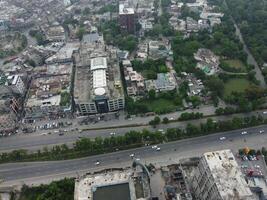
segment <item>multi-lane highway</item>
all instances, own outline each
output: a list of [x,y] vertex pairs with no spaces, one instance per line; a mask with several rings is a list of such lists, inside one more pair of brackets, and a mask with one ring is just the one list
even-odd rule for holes
[[[51,132],[51,135],[45,135],[42,133],[35,133],[24,135],[24,134],[7,137],[0,138],[0,152],[4,152],[11,151],[15,149],[26,149],[34,151],[42,148],[46,146],[48,147],[50,146],[62,144],[67,144],[71,145],[75,141],[81,137],[88,137],[93,138],[97,136],[106,137],[110,136],[110,132],[114,132],[118,135],[122,135],[131,130],[141,131],[143,129],[147,129],[152,130],[172,128],[177,127],[181,128],[185,127],[188,123],[197,124],[201,123],[206,121],[206,119],[199,119],[197,120],[193,120],[181,122],[176,122],[170,123],[166,125],[162,124],[158,126],[154,129],[150,126],[145,126],[122,128],[116,128],[97,130],[84,131],[83,133],[78,133],[78,131],[65,133],[65,134],[60,136],[57,132],[55,135],[53,130],[46,130],[45,133]],[[244,116],[244,114],[238,114],[230,116],[217,116],[212,118],[217,121],[222,120],[227,120],[231,117],[236,116]],[[252,115],[258,113],[251,113],[246,116]]]
[[[226,149],[231,149],[235,151],[246,146],[254,148],[261,148],[267,144],[267,126],[261,126],[259,127],[249,128],[241,130],[231,131],[190,139],[157,145],[162,149],[159,152],[149,146],[130,150],[111,153],[73,160],[49,162],[40,162],[5,164],[0,165],[0,176],[5,180],[1,185],[7,185],[27,183],[40,183],[50,181],[56,178],[60,178],[68,176],[75,176],[79,173],[83,172],[87,172],[98,169],[105,168],[115,167],[130,166],[132,160],[129,155],[133,153],[145,163],[163,161],[176,162],[180,159],[194,156],[198,156],[207,151]],[[96,166],[95,162],[100,161],[100,165]],[[247,134],[242,135],[241,132],[245,130]],[[227,138],[224,141],[219,139],[223,137]],[[260,130],[264,130],[264,133],[260,133]]]

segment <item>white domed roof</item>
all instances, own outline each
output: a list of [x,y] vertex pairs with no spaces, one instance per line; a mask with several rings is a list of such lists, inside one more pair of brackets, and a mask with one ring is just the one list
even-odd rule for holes
[[101,96],[105,94],[106,92],[104,88],[96,88],[94,91],[95,95],[97,96]]

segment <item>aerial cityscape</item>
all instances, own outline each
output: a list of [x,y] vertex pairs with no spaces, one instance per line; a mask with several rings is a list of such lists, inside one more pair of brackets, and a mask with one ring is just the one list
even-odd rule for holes
[[266,0],[48,0],[0,0],[0,200],[267,200],[267,4]]

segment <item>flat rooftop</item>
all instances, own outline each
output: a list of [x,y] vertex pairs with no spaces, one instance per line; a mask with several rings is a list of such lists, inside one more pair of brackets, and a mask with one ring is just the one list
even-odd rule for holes
[[96,189],[93,193],[93,200],[131,200],[130,193],[129,184],[127,183],[121,183],[123,184],[118,184],[106,186],[94,188]]
[[100,173],[86,175],[76,180],[75,185],[75,191],[74,200],[128,200],[132,200],[136,199],[134,183],[132,177],[132,170],[115,170],[113,171],[108,171]]
[[248,199],[249,197],[253,197],[252,193],[239,167],[231,150],[221,150],[223,151],[208,152],[204,154],[204,159],[205,159],[213,177],[216,184],[219,192],[223,198],[224,199],[228,199],[232,196],[236,196],[237,192],[241,200],[242,199]]

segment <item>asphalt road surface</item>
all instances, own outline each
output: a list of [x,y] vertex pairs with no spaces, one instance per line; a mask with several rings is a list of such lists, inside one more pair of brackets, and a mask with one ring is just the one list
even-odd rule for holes
[[[128,128],[121,128],[97,130],[85,131],[79,134],[78,131],[65,133],[65,134],[60,136],[58,133],[54,133],[54,130],[45,130],[46,133],[51,132],[51,135],[45,135],[42,133],[35,133],[24,135],[23,134],[0,138],[0,152],[6,152],[11,151],[17,149],[27,149],[31,151],[35,151],[41,149],[46,146],[48,148],[55,145],[66,144],[70,146],[74,143],[73,142],[82,137],[87,137],[94,138],[98,136],[105,137],[109,137],[111,132],[115,132],[117,136],[118,135],[122,135],[131,130],[140,131],[144,129],[153,130],[163,129],[165,130],[168,128],[177,128],[175,127],[183,128],[189,123],[196,124],[203,123],[208,119],[197,119],[199,120],[194,120],[179,122],[170,123],[166,125],[162,124],[156,127],[155,129],[150,126],[144,126]],[[218,116],[211,118],[217,121],[222,120],[229,120],[230,116]],[[240,114],[236,114],[231,116],[231,117],[236,116],[240,116]],[[247,114],[247,116],[255,114],[256,113],[250,113],[252,114]]]
[[[162,149],[159,152],[149,146],[136,149],[105,154],[78,159],[65,161],[43,162],[17,163],[4,164],[0,165],[0,177],[5,181],[0,185],[11,185],[27,183],[27,184],[38,183],[45,183],[50,181],[68,176],[76,176],[80,173],[88,172],[105,168],[130,166],[132,161],[129,155],[133,153],[144,163],[165,162],[178,162],[179,159],[191,157],[199,156],[205,152],[209,151],[225,149],[231,149],[235,151],[246,146],[253,148],[259,149],[267,144],[267,125],[262,126],[220,133],[201,137],[157,145]],[[243,135],[240,133],[245,130],[249,133]],[[101,162],[99,166],[94,165],[97,161]],[[261,129],[266,131],[263,133],[259,133]],[[221,140],[222,136],[226,139]]]

